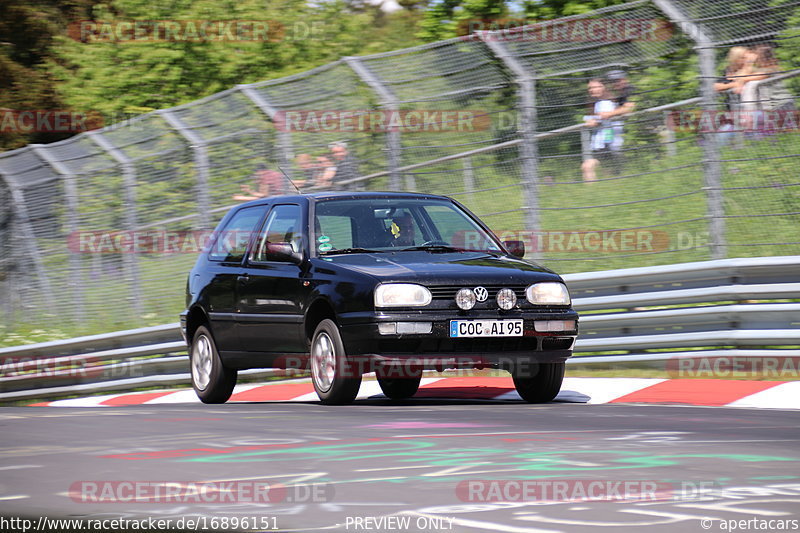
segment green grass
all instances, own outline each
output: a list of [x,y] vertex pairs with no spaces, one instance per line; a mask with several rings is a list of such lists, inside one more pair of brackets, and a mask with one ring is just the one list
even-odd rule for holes
[[[566,238],[573,233],[638,227],[649,233],[652,250],[643,245],[629,250],[590,250],[567,241],[561,243],[544,240],[539,262],[563,274],[568,273],[710,260],[706,195],[703,179],[703,151],[694,138],[686,137],[678,143],[677,155],[669,156],[646,140],[626,139],[630,152],[619,177],[601,168],[598,182],[587,184],[580,179],[580,157],[554,158],[543,148],[541,153],[539,197],[541,229]],[[0,347],[175,322],[183,308],[186,276],[197,256],[188,254],[138,256],[140,293],[131,291],[130,272],[122,264],[119,256],[84,254],[78,276],[69,269],[67,253],[45,255],[45,267],[51,275],[51,290],[58,296],[52,301],[25,301],[33,308],[0,324]],[[800,179],[796,170],[800,141],[795,133],[787,133],[759,139],[747,139],[741,147],[729,146],[722,149],[722,175],[726,230],[729,258],[800,254],[799,240],[800,214]],[[418,191],[453,195],[486,221],[495,232],[526,230],[525,199],[520,182],[522,174],[515,149],[500,154],[490,153],[471,157],[475,188],[481,192],[465,193],[463,161],[453,161],[422,169],[415,177]],[[382,177],[373,184],[375,189],[386,189],[387,179]],[[84,307],[79,316],[78,303]]]
[[[711,259],[708,213],[708,197],[704,181],[703,150],[692,137],[679,142],[677,155],[670,156],[645,143],[638,146],[632,142],[619,177],[601,166],[597,182],[589,184],[582,182],[579,157],[542,159],[539,166],[539,198],[541,230],[552,233],[534,244],[540,247],[540,262],[562,273],[669,264]],[[787,133],[758,139],[746,139],[742,148],[727,146],[722,149],[721,169],[725,211],[726,237],[730,258],[800,254],[800,247],[797,229],[800,216],[787,213],[800,213],[800,180],[794,170],[800,150],[797,134]],[[526,230],[525,199],[521,185],[521,170],[518,163],[498,163],[493,153],[472,157],[477,190],[492,189],[472,194],[464,194],[461,162],[451,162],[435,167],[434,171],[449,170],[451,175],[434,174],[417,178],[417,184],[427,191],[453,195],[481,217],[497,232]],[[581,242],[568,240],[571,234],[642,227],[632,232],[628,249],[589,249]],[[646,232],[637,242],[636,231]]]

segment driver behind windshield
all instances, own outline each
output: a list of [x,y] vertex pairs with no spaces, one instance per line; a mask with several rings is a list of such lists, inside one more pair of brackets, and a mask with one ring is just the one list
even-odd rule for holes
[[391,244],[392,246],[401,247],[414,246],[414,229],[412,216],[408,214],[404,214],[393,218],[392,223],[390,227],[390,231],[393,237]]

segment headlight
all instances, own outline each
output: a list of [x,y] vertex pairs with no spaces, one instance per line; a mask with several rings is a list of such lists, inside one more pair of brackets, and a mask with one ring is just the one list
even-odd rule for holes
[[498,305],[501,309],[508,310],[512,309],[517,303],[517,299],[516,295],[512,289],[506,288],[502,288],[497,294],[496,298]]
[[375,307],[393,307],[424,306],[429,304],[432,300],[432,296],[430,292],[426,287],[415,284],[380,284],[375,290],[374,297]]
[[477,298],[473,290],[468,288],[460,288],[456,294],[455,299],[456,303],[459,308],[463,310],[467,310],[471,309],[475,306]]
[[527,299],[531,304],[538,305],[571,305],[571,300],[567,288],[564,284],[557,282],[543,282],[531,285],[526,290],[526,295]]

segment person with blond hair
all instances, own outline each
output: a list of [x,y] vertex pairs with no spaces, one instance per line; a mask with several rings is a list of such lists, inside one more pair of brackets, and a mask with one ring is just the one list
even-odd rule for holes
[[[744,86],[753,74],[755,59],[755,53],[745,46],[734,46],[727,53],[727,63],[723,76],[718,79],[714,86],[715,91],[723,92],[726,111],[744,111],[737,121],[732,121],[731,125],[735,122],[746,129],[753,123],[748,116],[752,111],[745,108],[742,93]],[[727,123],[723,126],[728,130],[736,131],[735,127],[728,128]],[[723,137],[726,141],[728,137]]]
[[[718,79],[713,88],[718,92],[738,93],[740,92],[744,82],[743,77],[752,73],[752,53],[747,47],[739,46],[734,46],[729,51],[727,55],[727,64],[725,68],[724,75]],[[730,107],[730,98],[728,102],[728,107]]]

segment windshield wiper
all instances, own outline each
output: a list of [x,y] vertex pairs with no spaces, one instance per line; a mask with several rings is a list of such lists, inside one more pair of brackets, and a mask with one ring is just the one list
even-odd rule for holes
[[361,253],[383,253],[386,251],[382,250],[369,249],[354,247],[346,248],[321,252],[320,255],[346,254]]
[[430,245],[426,246],[415,246],[401,249],[397,251],[419,251],[440,252],[444,253],[449,252],[458,252],[460,253],[465,252],[484,253],[494,257],[498,257],[502,254],[498,251],[492,250],[484,250],[468,249],[445,245]]
[[420,251],[443,252],[463,252],[468,250],[461,248],[445,245],[428,245],[426,246],[415,246],[411,247],[403,248],[397,251]]

